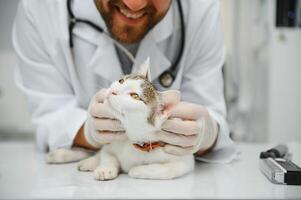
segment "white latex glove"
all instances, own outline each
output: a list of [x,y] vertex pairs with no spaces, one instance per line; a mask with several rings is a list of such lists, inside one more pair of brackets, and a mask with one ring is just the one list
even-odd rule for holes
[[120,121],[114,118],[108,110],[107,106],[103,103],[107,90],[103,89],[96,93],[92,99],[89,106],[88,111],[88,115],[87,120],[84,125],[84,134],[86,139],[88,143],[96,148],[100,148],[103,144],[110,143],[117,140],[123,140],[127,139],[124,128]]
[[185,102],[181,102],[172,109],[169,119],[162,125],[161,131],[158,134],[159,140],[168,143],[164,146],[164,150],[168,153],[176,155],[181,155],[207,151],[211,147],[213,146],[216,140],[218,131],[218,126],[216,122],[210,116],[208,110],[204,107],[196,104]]

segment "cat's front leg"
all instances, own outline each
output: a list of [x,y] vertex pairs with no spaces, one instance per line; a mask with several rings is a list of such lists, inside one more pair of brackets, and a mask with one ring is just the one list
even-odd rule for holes
[[141,166],[133,167],[129,172],[129,176],[134,177],[132,178],[149,179],[171,179],[176,178],[182,176],[186,174],[194,169],[194,161],[193,157],[189,158],[188,158],[181,160],[172,161],[167,163],[157,164],[139,165]]
[[97,152],[96,154],[86,159],[82,160],[78,163],[78,170],[81,171],[85,172],[94,171],[97,167],[99,164],[100,155],[99,154],[101,153]]
[[105,180],[111,180],[117,177],[119,173],[120,169],[120,165],[119,162],[115,156],[108,152],[106,148],[105,147],[101,150],[100,155],[100,165],[95,169],[94,174],[95,179],[98,180],[104,181]]

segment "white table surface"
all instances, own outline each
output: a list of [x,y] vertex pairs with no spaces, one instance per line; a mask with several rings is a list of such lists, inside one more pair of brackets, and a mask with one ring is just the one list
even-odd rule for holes
[[[76,163],[56,165],[47,165],[44,161],[45,155],[36,151],[33,142],[0,142],[0,198],[68,198],[166,198],[267,198],[271,199],[278,198],[301,198],[301,186],[276,185],[269,182],[259,170],[258,163],[258,156],[260,151],[272,147],[271,145],[263,144],[254,144],[238,143],[238,147],[241,153],[238,159],[230,164],[209,164],[198,162],[194,172],[181,178],[170,180],[145,180],[133,179],[124,174],[111,181],[100,182],[93,179],[93,174],[88,172],[81,172],[77,171]],[[293,154],[293,161],[301,166],[301,143],[292,143],[288,146]]]

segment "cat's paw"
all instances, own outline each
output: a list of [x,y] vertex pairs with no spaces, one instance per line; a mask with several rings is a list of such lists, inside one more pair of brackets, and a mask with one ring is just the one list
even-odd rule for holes
[[98,165],[99,163],[99,159],[93,156],[93,157],[88,158],[79,162],[78,166],[78,170],[81,171],[94,171]]
[[102,181],[107,180],[111,180],[117,177],[118,175],[118,169],[115,167],[100,166],[96,168],[94,172],[94,177],[96,180],[100,180]]

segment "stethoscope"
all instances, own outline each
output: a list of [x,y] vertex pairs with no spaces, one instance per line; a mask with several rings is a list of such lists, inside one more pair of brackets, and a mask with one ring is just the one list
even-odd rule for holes
[[[178,69],[177,69],[180,61],[183,54],[185,43],[185,27],[183,13],[182,5],[180,0],[177,0],[179,13],[180,13],[181,33],[180,49],[178,53],[178,55],[175,62],[171,65],[171,67],[164,71],[159,77],[159,82],[162,86],[166,88],[170,87],[173,83],[176,77]],[[104,34],[110,39],[114,42],[114,44],[124,52],[133,63],[135,62],[135,59],[133,55],[123,46],[111,37],[110,36],[109,34],[105,32],[103,28],[90,21],[84,19],[78,18],[76,18],[71,8],[72,0],[67,0],[67,7],[69,18],[69,45],[72,50],[73,48],[73,39],[72,35],[74,27],[75,27],[76,23],[82,23],[86,24],[90,26],[99,32]]]

